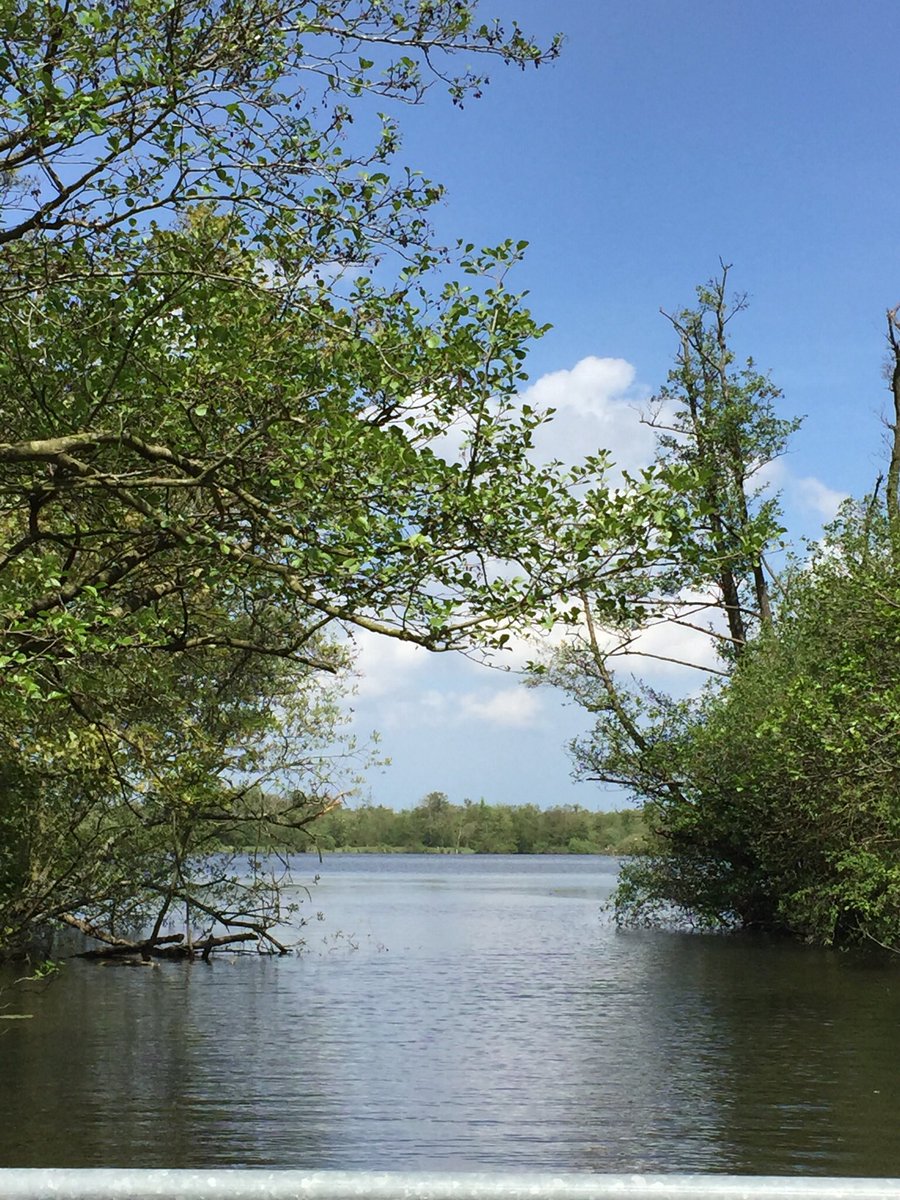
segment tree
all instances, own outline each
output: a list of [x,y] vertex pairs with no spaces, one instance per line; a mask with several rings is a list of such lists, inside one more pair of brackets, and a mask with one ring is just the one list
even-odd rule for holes
[[[294,271],[351,262],[368,264],[390,244],[412,252],[428,245],[423,216],[440,189],[406,171],[392,181],[388,171],[398,145],[397,124],[376,108],[419,101],[435,81],[445,86],[456,104],[479,94],[486,80],[482,72],[451,73],[454,53],[538,65],[557,54],[558,40],[542,50],[517,29],[479,22],[470,0],[228,0],[136,0],[127,4],[65,3],[6,0],[0,8],[0,176],[6,189],[0,246],[31,240],[38,262],[48,237],[55,243],[85,242],[92,247],[128,244],[132,232],[202,201],[234,213],[256,242],[289,255]],[[374,131],[371,140],[351,136],[355,113]]]
[[507,806],[488,805],[483,798],[476,804],[469,802],[459,817],[457,837],[457,846],[461,843],[477,853],[512,853],[517,851],[517,843],[514,831],[514,816],[515,810]]
[[885,504],[896,555],[900,558],[900,345],[898,316],[900,305],[887,311],[887,337],[889,352],[887,370],[890,386],[892,405],[892,420],[888,422],[890,433],[890,452],[886,484]]
[[[594,732],[576,746],[577,767],[585,775],[625,784],[642,799],[651,834],[649,853],[624,866],[616,898],[616,915],[622,923],[685,921],[698,926],[760,929],[830,946],[869,943],[900,950],[900,807],[896,802],[900,765],[896,751],[900,703],[900,645],[896,467],[900,422],[892,421],[893,442],[885,496],[877,489],[864,503],[848,503],[822,540],[777,577],[777,605],[769,604],[759,580],[766,540],[775,530],[773,509],[758,509],[757,523],[734,486],[752,472],[735,468],[734,446],[744,446],[739,462],[752,464],[779,447],[790,428],[757,403],[762,391],[737,391],[734,410],[711,408],[716,422],[692,424],[693,436],[666,448],[704,465],[701,513],[707,512],[714,577],[728,620],[721,674],[696,698],[679,701],[649,691],[628,694],[611,675],[603,630],[587,616],[586,648],[566,648],[551,669],[553,677],[598,715]],[[898,349],[895,311],[888,312],[891,392],[896,402]]]
[[443,793],[429,793],[414,809],[396,812],[383,806],[332,809],[312,829],[316,845],[324,851],[344,848],[381,849],[386,847],[418,853],[426,849],[449,853],[503,854],[568,853],[628,853],[641,846],[644,832],[641,814],[633,810],[615,813],[591,813],[575,805],[541,810],[536,805],[512,806],[465,800],[462,805],[451,804]]
[[[20,943],[47,921],[62,920],[121,945],[120,927],[150,923],[155,940],[178,905],[204,917],[272,945],[278,897],[242,891],[237,873],[203,876],[210,848],[255,840],[263,848],[289,825],[298,836],[341,795],[321,777],[321,746],[334,728],[334,702],[322,681],[346,672],[353,630],[366,629],[440,650],[503,644],[515,624],[565,606],[586,580],[615,607],[622,546],[647,540],[654,514],[652,495],[611,493],[599,483],[600,459],[574,474],[533,465],[527,451],[540,416],[517,403],[527,343],[541,331],[505,280],[523,245],[450,255],[433,244],[426,218],[441,189],[395,166],[398,129],[376,106],[417,100],[437,80],[458,104],[481,90],[482,76],[449,72],[454,51],[537,65],[550,57],[517,30],[479,23],[466,0],[204,2],[40,5],[21,0],[0,7],[0,180],[4,189],[0,384],[0,758],[1,772],[0,944]],[[462,450],[446,450],[446,429],[461,430]]]
[[772,607],[763,558],[765,550],[781,532],[777,499],[764,497],[753,481],[761,469],[783,454],[788,441],[801,422],[777,417],[773,404],[782,396],[766,374],[760,374],[751,358],[741,369],[734,369],[734,354],[728,342],[728,325],[747,305],[743,295],[729,301],[727,290],[729,267],[723,265],[720,275],[697,290],[698,307],[681,311],[669,318],[681,344],[667,385],[657,395],[649,424],[658,430],[658,459],[685,464],[694,470],[695,488],[683,496],[701,542],[685,581],[705,587],[711,582],[716,590],[715,602],[724,614],[734,654],[740,654],[753,627],[771,628]]
[[[4,423],[12,436],[0,448],[5,484],[8,551],[2,560],[7,635],[16,647],[12,669],[37,662],[54,645],[56,660],[93,635],[169,651],[235,642],[234,634],[209,629],[214,610],[196,611],[191,598],[228,587],[252,627],[237,647],[292,655],[332,620],[443,648],[466,642],[476,626],[502,622],[522,599],[521,583],[496,578],[478,557],[484,546],[530,572],[550,545],[560,542],[575,506],[561,507],[543,534],[536,522],[555,513],[537,485],[561,493],[562,475],[534,470],[524,453],[535,418],[516,413],[513,397],[523,340],[538,330],[500,283],[486,297],[450,288],[432,322],[425,324],[412,301],[359,285],[346,311],[317,294],[290,308],[258,281],[258,263],[244,262],[248,286],[238,290],[212,277],[182,285],[179,266],[191,256],[209,261],[221,250],[214,224],[158,236],[151,247],[153,282],[144,277],[126,289],[102,274],[80,289],[42,290],[40,312],[30,297],[0,314],[8,347]],[[479,422],[462,461],[442,459],[430,446],[452,420]],[[197,629],[158,628],[147,613],[176,594]],[[309,665],[330,666],[321,654]]]
[[[288,832],[297,840],[315,819],[339,802],[340,788],[353,786],[354,745],[341,737],[340,696],[303,665],[240,650],[202,647],[176,655],[83,655],[60,672],[61,691],[54,700],[0,712],[3,747],[0,793],[0,924],[5,944],[14,948],[59,921],[98,938],[114,951],[185,953],[194,937],[197,952],[227,941],[253,940],[263,947],[283,948],[274,931],[286,912],[271,866],[259,857]],[[176,919],[185,931],[180,937],[168,928]]]
[[[42,5],[19,0],[0,8],[0,172],[6,200],[0,231],[3,301],[0,314],[0,640],[2,757],[8,768],[4,941],[64,913],[93,928],[127,909],[137,922],[156,893],[155,928],[176,901],[202,912],[202,898],[182,870],[189,850],[212,845],[234,815],[258,820],[260,845],[288,821],[301,829],[341,791],[285,789],[279,808],[246,806],[268,791],[231,778],[234,764],[251,747],[260,784],[271,778],[288,696],[303,698],[290,717],[298,762],[314,761],[332,711],[317,682],[344,672],[354,630],[365,629],[439,650],[503,645],[518,624],[571,612],[579,589],[590,588],[596,606],[618,613],[622,572],[666,549],[652,477],[630,491],[604,487],[602,455],[572,473],[532,464],[528,449],[541,416],[517,401],[527,343],[542,332],[506,281],[524,245],[449,254],[433,243],[426,218],[441,189],[395,166],[399,131],[375,107],[420,99],[433,81],[446,85],[456,104],[480,92],[482,76],[449,73],[456,50],[525,65],[554,57],[513,28],[478,23],[467,0],[251,0]],[[268,934],[272,921],[236,909],[232,890],[214,911]],[[114,852],[120,868],[113,887],[103,863]],[[447,450],[447,429],[460,431],[460,452]]]
[[[494,538],[486,501],[489,473],[530,426],[511,417],[508,398],[526,339],[538,330],[501,282],[515,251],[502,247],[490,260],[494,284],[475,290],[422,278],[443,256],[430,242],[425,216],[441,189],[392,166],[398,132],[389,117],[377,121],[371,145],[352,135],[353,109],[371,123],[375,101],[417,101],[436,79],[460,102],[484,81],[450,76],[443,63],[458,48],[525,64],[546,57],[518,31],[476,24],[469,3],[239,3],[32,4],[0,6],[0,144],[3,361],[0,365],[0,627],[3,851],[0,860],[0,943],[10,945],[55,918],[114,939],[113,927],[152,920],[154,937],[176,903],[267,939],[278,911],[226,871],[201,879],[209,849],[256,824],[262,843],[285,824],[299,830],[336,801],[340,781],[321,779],[321,748],[334,726],[334,705],[321,680],[346,669],[345,631],[355,625],[445,648],[513,610],[516,588],[470,572],[469,562]],[[454,416],[471,421],[470,453],[462,464],[441,461],[429,445]],[[486,259],[470,258],[465,269],[488,271]],[[279,800],[259,786],[281,779]],[[501,503],[511,517],[514,478]]]
[[900,946],[900,874],[896,868],[900,839],[900,808],[896,800],[900,766],[896,752],[900,705],[898,645],[898,579],[886,516],[868,506],[848,508],[811,559],[783,579],[778,627],[754,641],[723,691],[709,694],[676,737],[685,785],[682,796],[657,806],[657,852],[627,870],[619,901],[622,918],[640,920],[673,906],[703,925],[724,924],[778,931],[818,943],[844,945],[861,941]]
[[765,496],[753,481],[761,469],[781,454],[799,422],[778,417],[774,406],[781,393],[750,359],[738,368],[728,338],[730,322],[746,305],[745,297],[727,298],[728,267],[719,276],[697,290],[697,306],[668,316],[679,340],[676,360],[667,382],[651,402],[646,420],[657,432],[656,468],[670,490],[655,489],[657,504],[670,506],[659,527],[675,531],[670,562],[639,563],[630,580],[632,599],[613,619],[588,588],[582,592],[583,620],[548,662],[535,668],[533,679],[561,687],[596,720],[590,735],[572,744],[576,777],[624,787],[642,801],[677,802],[683,793],[683,773],[674,750],[678,731],[691,717],[692,705],[624,680],[615,671],[617,661],[635,661],[646,653],[641,636],[655,626],[692,629],[714,640],[720,649],[718,664],[700,663],[698,669],[724,681],[757,630],[772,628],[772,603],[764,569],[764,553],[783,533],[777,498]]
[[410,825],[417,843],[428,849],[443,848],[453,846],[456,840],[453,807],[445,793],[435,792],[429,793],[416,805],[411,814]]

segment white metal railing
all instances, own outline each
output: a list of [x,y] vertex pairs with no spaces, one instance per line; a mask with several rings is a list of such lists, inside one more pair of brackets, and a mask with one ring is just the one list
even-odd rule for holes
[[0,1199],[5,1200],[900,1200],[900,1179],[730,1176],[710,1174],[685,1175],[446,1172],[415,1173],[238,1169],[227,1170],[35,1169],[0,1169]]

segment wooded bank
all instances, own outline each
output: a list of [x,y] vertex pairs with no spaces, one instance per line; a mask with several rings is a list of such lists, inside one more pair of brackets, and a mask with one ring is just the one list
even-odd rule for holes
[[382,805],[337,809],[325,815],[310,831],[322,852],[429,852],[495,854],[590,854],[629,855],[642,852],[645,844],[645,823],[639,809],[595,813],[575,804],[541,809],[534,805],[492,805],[483,801],[452,804],[443,793],[432,793],[412,809],[396,811]]

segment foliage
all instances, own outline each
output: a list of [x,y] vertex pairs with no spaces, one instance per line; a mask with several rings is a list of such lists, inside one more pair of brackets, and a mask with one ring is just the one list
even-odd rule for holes
[[[526,455],[537,414],[518,410],[514,400],[523,340],[538,330],[499,279],[483,291],[448,284],[426,323],[413,301],[360,281],[343,307],[317,288],[292,305],[264,282],[260,265],[213,214],[201,213],[183,228],[156,233],[129,288],[104,270],[74,288],[71,282],[8,302],[0,317],[9,358],[0,379],[0,410],[12,439],[0,446],[2,662],[8,686],[0,707],[8,773],[7,864],[1,877],[6,941],[48,920],[140,924],[156,901],[160,920],[175,902],[269,930],[278,908],[250,891],[236,908],[235,873],[225,873],[214,905],[208,879],[197,884],[198,853],[209,849],[248,778],[282,776],[331,730],[311,681],[345,668],[347,646],[332,634],[360,628],[442,649],[481,641],[502,646],[509,627],[590,572],[600,589],[619,569],[615,560],[585,563],[578,547],[630,521],[638,538],[649,525],[650,508],[594,490],[582,507],[557,467],[536,468]],[[185,282],[178,266],[192,256],[209,264],[227,257],[231,277],[201,276]],[[327,805],[319,789],[287,804],[299,828]],[[448,424],[470,430],[461,454],[446,457],[434,449]]]
[[[751,363],[736,371],[727,328],[744,302],[726,300],[727,268],[698,293],[698,306],[669,318],[680,339],[676,364],[649,418],[658,431],[658,461],[693,469],[677,502],[696,530],[695,549],[675,570],[647,573],[644,619],[629,614],[611,627],[586,599],[583,625],[539,671],[538,679],[561,687],[595,718],[591,733],[573,744],[577,776],[623,786],[643,804],[651,835],[650,854],[623,868],[616,912],[623,923],[685,919],[696,925],[759,928],[828,943],[871,938],[885,943],[898,941],[894,740],[897,674],[890,651],[897,593],[888,525],[873,505],[834,528],[811,562],[778,580],[774,604],[765,570],[765,552],[782,533],[776,499],[763,496],[752,480],[760,468],[782,452],[797,423],[776,416],[777,389]],[[613,671],[618,654],[639,654],[649,616],[678,627],[708,629],[719,645],[718,665],[701,695],[679,700],[641,685],[629,686]]]
[[[168,934],[172,919],[201,929],[224,923],[227,929],[256,931],[261,945],[279,946],[268,933],[283,915],[275,878],[253,849],[264,829],[289,825],[297,834],[336,801],[342,775],[350,787],[355,756],[352,742],[340,743],[339,695],[330,693],[306,670],[278,659],[202,648],[179,656],[90,656],[66,665],[58,698],[30,707],[25,724],[4,714],[5,750],[0,767],[0,915],[5,943],[14,948],[54,921],[109,940],[152,928]],[[221,853],[238,828],[247,854]],[[276,790],[263,808],[257,793],[262,782]]]
[[630,580],[635,602],[622,608],[613,621],[590,588],[583,591],[583,618],[548,661],[533,666],[532,682],[558,686],[595,719],[591,733],[572,744],[576,777],[624,787],[642,801],[679,797],[683,772],[678,757],[685,727],[692,722],[692,705],[623,678],[617,664],[639,662],[644,650],[643,636],[653,625],[708,634],[718,647],[718,662],[696,664],[699,670],[725,679],[755,632],[771,626],[773,607],[764,573],[764,553],[783,534],[777,497],[766,496],[754,480],[762,468],[782,453],[798,422],[779,418],[774,406],[781,393],[751,360],[737,368],[729,339],[731,321],[746,307],[744,297],[727,298],[728,267],[720,275],[697,289],[697,307],[681,310],[668,317],[679,339],[676,360],[667,382],[651,402],[646,420],[657,431],[656,468],[670,483],[670,490],[657,489],[657,501],[671,509],[659,524],[683,530],[672,543],[674,562],[653,561]]
[[650,815],[658,852],[644,864],[629,868],[619,899],[622,916],[641,918],[661,905],[674,905],[705,924],[729,923],[779,930],[816,942],[842,944],[867,939],[896,947],[900,925],[900,807],[897,802],[900,767],[896,752],[900,705],[900,581],[884,519],[870,510],[848,509],[808,564],[785,579],[778,629],[756,640],[724,690],[710,694],[677,740],[683,792],[657,801]]
[[[677,588],[689,582],[699,612],[707,595],[723,613],[724,626],[712,627],[721,649],[715,680],[691,698],[676,700],[641,685],[628,689],[613,673],[612,662],[619,647],[631,647],[645,626],[627,624],[611,633],[586,609],[583,634],[562,647],[541,677],[562,687],[596,717],[593,731],[573,746],[578,775],[627,787],[643,804],[649,831],[649,854],[624,866],[615,901],[621,923],[673,922],[766,930],[830,946],[869,942],[900,950],[900,830],[898,730],[900,719],[900,559],[896,531],[899,422],[892,425],[894,444],[885,503],[875,495],[862,505],[848,504],[822,541],[771,583],[765,576],[765,548],[780,534],[777,507],[747,487],[756,469],[781,451],[795,424],[776,417],[771,404],[777,393],[751,366],[734,378],[724,330],[732,311],[724,307],[724,276],[699,293],[700,307],[672,319],[682,339],[677,365],[656,405],[668,425],[660,440],[660,455],[695,465],[700,486],[682,498],[698,525],[700,552],[668,577]],[[887,315],[896,402],[899,358],[894,310]],[[683,594],[673,590],[667,618],[684,626]]]
[[530,462],[531,433],[543,418],[516,400],[527,344],[542,331],[506,283],[523,243],[449,254],[433,242],[426,217],[441,188],[396,165],[398,127],[378,106],[419,100],[435,81],[458,103],[481,92],[483,73],[451,74],[454,52],[538,66],[558,49],[537,47],[517,29],[479,23],[467,0],[264,0],[46,4],[0,2],[0,151],[2,296],[0,315],[0,655],[0,945],[22,942],[48,921],[63,921],[121,947],[121,931],[153,924],[153,939],[182,910],[189,944],[197,922],[215,924],[278,948],[279,889],[261,886],[257,868],[208,856],[223,845],[269,845],[286,828],[296,840],[351,784],[325,769],[338,720],[330,678],[341,680],[357,628],[439,649],[503,645],[517,623],[569,613],[579,589],[589,585],[601,609],[620,610],[619,578],[633,555],[669,554],[653,477],[615,493],[602,486],[603,454],[572,474]]
[[[400,132],[386,111],[392,103],[417,103],[435,81],[445,87],[456,104],[479,94],[487,78],[478,70],[453,74],[453,54],[536,66],[557,54],[558,41],[542,50],[518,29],[480,21],[470,0],[207,0],[38,3],[33,0],[4,0],[0,8],[0,170],[6,186],[0,245],[9,245],[38,234],[102,247],[110,237],[121,246],[131,233],[199,201],[236,213],[256,243],[288,258],[296,272],[304,264],[369,263],[387,244],[424,253],[428,242],[423,216],[441,190],[408,170],[390,174]],[[368,130],[354,137],[354,119]]]
[[801,422],[777,417],[774,405],[782,394],[750,358],[738,369],[729,340],[729,325],[746,307],[746,297],[727,298],[729,268],[723,265],[720,275],[697,289],[697,305],[668,317],[680,341],[674,369],[652,403],[649,423],[657,429],[657,459],[690,467],[695,485],[679,497],[694,526],[697,545],[693,556],[667,580],[707,591],[712,585],[716,604],[725,616],[733,654],[739,654],[756,623],[771,624],[772,612],[763,563],[764,552],[782,533],[778,501],[753,482],[761,470],[784,453],[788,441]]

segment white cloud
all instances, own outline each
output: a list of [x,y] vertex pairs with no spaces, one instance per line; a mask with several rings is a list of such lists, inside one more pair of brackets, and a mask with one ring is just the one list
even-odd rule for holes
[[754,476],[754,482],[759,486],[781,492],[786,506],[792,506],[800,513],[806,516],[812,515],[823,521],[830,521],[835,517],[840,506],[848,497],[847,493],[835,490],[814,476],[797,476],[783,457],[764,465]]
[[572,369],[562,369],[543,375],[527,391],[524,396],[539,405],[571,408],[586,414],[603,417],[606,407],[611,400],[626,393],[634,383],[636,371],[632,364],[621,358],[589,356],[579,361]]
[[[721,669],[717,658],[716,639],[701,630],[686,627],[669,621],[649,626],[637,635],[624,654],[613,658],[612,665],[618,669],[624,669],[644,679],[652,686],[664,686],[678,691],[691,690],[701,685],[708,676],[708,669]],[[691,619],[697,624],[703,624],[708,614],[699,614]]]
[[[555,416],[536,430],[534,435],[535,447],[530,456],[535,462],[544,463],[557,459],[568,465],[575,465],[587,455],[606,449],[619,471],[635,471],[649,464],[652,457],[654,438],[653,431],[641,421],[640,414],[650,395],[649,389],[636,383],[636,371],[632,364],[621,358],[588,356],[576,363],[574,367],[551,372],[539,378],[519,396],[519,401],[539,411],[555,409]],[[471,430],[471,421],[460,419],[428,443],[432,452],[450,462],[458,461]],[[428,397],[420,397],[422,405]]]
[[[572,367],[545,374],[521,395],[521,401],[539,409],[554,408],[557,415],[536,433],[536,457],[543,462],[555,457],[570,465],[588,454],[605,448],[618,468],[633,473],[651,462],[656,434],[640,417],[646,407],[650,394],[647,388],[637,383],[634,365],[621,358],[587,356]],[[833,519],[847,494],[832,488],[815,476],[797,476],[783,457],[763,466],[754,478],[757,485],[783,490],[785,502],[805,514],[827,521]]]
[[541,712],[542,702],[536,694],[518,683],[497,689],[483,688],[471,691],[429,689],[416,696],[414,702],[405,701],[394,714],[395,718],[402,714],[405,723],[422,724],[433,726],[456,726],[472,723],[486,724],[508,728],[523,728],[535,725]]
[[521,686],[514,686],[489,694],[484,693],[464,695],[460,697],[460,711],[463,719],[474,719],[491,724],[505,727],[522,728],[535,725],[540,714],[541,704],[540,698],[533,692]]
[[649,464],[652,456],[654,439],[653,431],[640,420],[640,410],[648,399],[648,390],[635,384],[636,373],[633,365],[621,358],[587,356],[570,369],[551,372],[541,377],[521,395],[521,401],[539,409],[552,408],[556,410],[555,418],[535,432],[536,456],[542,461],[557,458],[571,465],[588,454],[606,449],[619,470],[635,471]]
[[419,688],[417,680],[407,679],[406,685],[367,694],[364,699],[376,698],[377,706],[374,713],[380,726],[409,733],[415,729],[455,728],[474,724],[511,729],[523,729],[537,725],[543,709],[542,699],[532,691],[517,683],[493,689],[487,688],[466,691],[451,687],[440,688],[432,687]]
[[422,673],[428,661],[429,652],[414,644],[358,629],[351,637],[355,648],[356,669],[358,673],[356,692],[359,698],[369,699],[397,692],[410,685],[414,677]]
[[798,505],[827,521],[833,520],[841,504],[848,498],[848,494],[831,488],[814,476],[792,479],[791,489]]

